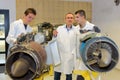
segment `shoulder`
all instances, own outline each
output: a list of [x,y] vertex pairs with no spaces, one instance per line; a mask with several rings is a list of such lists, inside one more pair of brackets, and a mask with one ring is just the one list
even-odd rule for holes
[[87,28],[90,30],[94,30],[96,32],[100,33],[101,32],[99,28],[93,24],[87,21]]
[[64,29],[65,25],[66,24],[58,26],[57,30]]
[[93,29],[95,25],[87,21],[86,24],[85,29],[92,30]]
[[20,19],[18,20],[17,20],[11,23],[13,25],[14,25],[17,24],[15,25],[20,24],[24,22]]
[[86,24],[87,25],[92,27],[95,26],[95,25],[87,21]]

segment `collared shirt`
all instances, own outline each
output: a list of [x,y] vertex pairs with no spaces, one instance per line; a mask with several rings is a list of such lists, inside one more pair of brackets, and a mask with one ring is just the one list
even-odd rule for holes
[[27,24],[24,24],[25,29],[27,29]]
[[71,27],[67,27],[67,24],[66,27],[68,32],[71,28],[72,30],[72,25]]

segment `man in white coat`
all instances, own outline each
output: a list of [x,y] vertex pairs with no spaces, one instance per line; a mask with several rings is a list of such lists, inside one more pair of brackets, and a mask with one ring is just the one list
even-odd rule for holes
[[74,66],[74,59],[76,52],[76,29],[73,25],[74,19],[74,15],[72,13],[68,13],[67,15],[66,13],[65,20],[66,24],[63,25],[58,27],[57,30],[57,37],[56,35],[58,45],[59,53],[60,53],[61,63],[60,65],[54,67],[54,72],[55,70],[54,75],[54,80],[60,80],[61,73],[65,74],[66,76],[66,80],[72,80],[72,73]]
[[[86,44],[83,42],[80,43],[80,41],[81,36],[85,36],[86,33],[90,31],[94,32],[98,32],[99,34],[100,30],[100,29],[93,24],[86,20],[86,14],[84,10],[79,10],[75,12],[75,20],[78,24],[76,27],[79,33],[77,34],[81,34],[76,37],[80,37],[76,39],[80,39],[77,41],[78,45],[77,47],[79,47],[80,44],[82,45]],[[84,65],[82,61],[81,60],[79,67],[80,70],[88,70],[85,65]],[[77,80],[84,80],[84,79],[80,74],[77,78]],[[77,50],[79,50],[79,53],[83,48]],[[81,54],[82,54],[82,53],[81,52]],[[81,57],[82,57],[82,56],[81,55]]]
[[[29,8],[25,10],[24,15],[22,19],[17,20],[10,24],[10,27],[8,35],[6,39],[6,40],[9,45],[9,47],[8,51],[10,48],[11,47],[15,44],[16,44],[16,41],[18,37],[22,34],[25,34],[29,32],[32,32],[32,29],[29,25],[30,22],[35,18],[36,14],[36,10],[33,8]],[[8,53],[9,55],[9,50]]]

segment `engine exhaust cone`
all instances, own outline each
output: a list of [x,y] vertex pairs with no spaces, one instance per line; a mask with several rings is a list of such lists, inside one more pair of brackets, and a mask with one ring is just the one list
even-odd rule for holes
[[14,62],[11,68],[12,68],[11,71],[12,76],[15,77],[19,77],[24,76],[27,72],[29,68],[29,63],[24,59],[20,58],[20,59]]

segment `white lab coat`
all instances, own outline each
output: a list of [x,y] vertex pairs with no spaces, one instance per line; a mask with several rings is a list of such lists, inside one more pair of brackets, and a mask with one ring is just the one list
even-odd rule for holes
[[57,29],[57,33],[58,32],[56,39],[57,38],[58,47],[61,60],[61,64],[57,66],[55,66],[54,70],[58,72],[61,72],[65,74],[71,74],[73,70],[74,66],[74,59],[76,56],[76,29],[73,25],[72,27],[69,31],[67,30],[66,25],[61,25],[63,26],[59,26]]
[[9,45],[9,50],[11,46],[12,47],[14,44],[14,42],[16,42],[18,36],[22,34],[22,33],[26,34],[28,32],[32,32],[32,29],[28,24],[26,29],[25,29],[22,19],[18,19],[20,20],[17,20],[10,24],[10,27],[8,35],[6,39],[6,41]]
[[[79,53],[80,54],[80,50],[79,52],[80,48],[80,39],[84,36],[85,36],[84,32],[82,35],[80,32],[80,30],[89,30],[94,31],[94,27],[95,25],[87,21],[86,20],[86,25],[82,28],[81,29],[79,25],[76,26],[77,32],[77,54]],[[80,55],[78,55],[76,56],[79,57],[79,61],[75,64],[79,66],[78,68],[77,66],[77,69],[82,70],[88,70],[88,69],[84,64],[82,60]]]
[[75,27],[79,30],[93,30],[94,32],[94,27],[95,25],[87,21],[86,22],[86,23],[84,27],[82,28],[81,29],[79,25],[78,25]]

